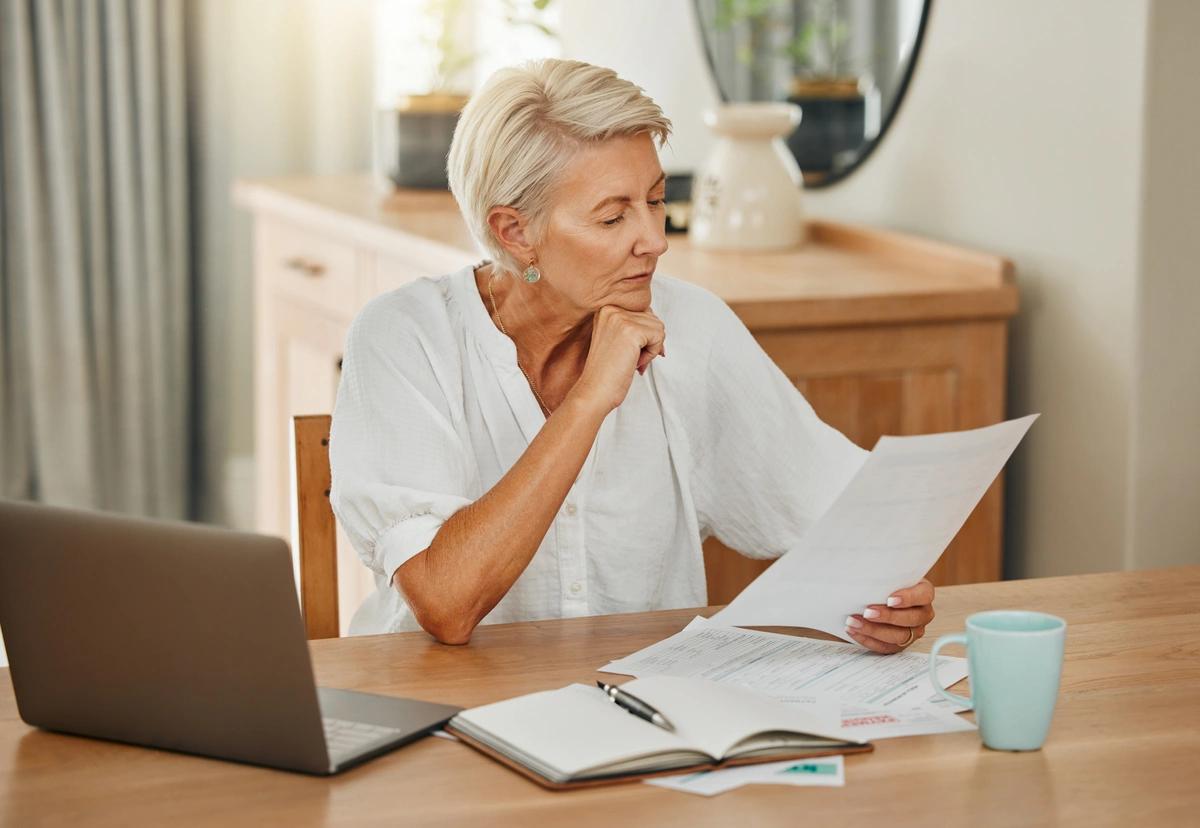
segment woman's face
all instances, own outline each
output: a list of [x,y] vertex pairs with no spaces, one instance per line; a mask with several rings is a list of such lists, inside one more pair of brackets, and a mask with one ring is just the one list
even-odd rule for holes
[[581,150],[563,174],[552,193],[552,204],[545,226],[542,243],[537,246],[537,264],[543,275],[543,282],[580,310],[593,311],[610,304],[636,312],[650,308],[652,276],[658,260],[668,247],[665,232],[665,178],[651,135],[645,134],[611,138]]

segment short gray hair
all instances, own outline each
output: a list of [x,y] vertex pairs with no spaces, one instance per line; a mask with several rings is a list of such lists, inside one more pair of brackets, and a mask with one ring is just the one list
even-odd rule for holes
[[559,175],[582,146],[614,137],[649,133],[662,148],[671,134],[671,122],[640,87],[619,77],[614,70],[575,60],[543,59],[497,70],[464,107],[454,133],[446,164],[450,187],[476,243],[490,254],[498,272],[521,273],[527,264],[516,260],[498,243],[486,219],[493,206],[509,206],[527,216],[535,243],[541,236],[549,212],[551,191]]

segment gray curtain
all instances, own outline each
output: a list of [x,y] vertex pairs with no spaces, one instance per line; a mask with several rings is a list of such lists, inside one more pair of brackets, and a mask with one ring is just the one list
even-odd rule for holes
[[0,440],[0,495],[158,516],[188,516],[191,491],[192,308],[188,221],[189,192],[183,0],[0,0]]

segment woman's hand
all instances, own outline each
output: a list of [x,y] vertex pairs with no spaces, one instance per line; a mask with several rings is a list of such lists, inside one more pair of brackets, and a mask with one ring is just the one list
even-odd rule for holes
[[887,600],[886,605],[878,604],[867,607],[862,614],[848,616],[846,633],[866,648],[885,654],[895,653],[924,636],[926,627],[934,618],[934,588],[929,580],[923,579],[914,586],[896,591]]
[[634,370],[643,372],[654,358],[665,355],[664,343],[665,329],[662,322],[650,311],[635,312],[611,305],[601,308],[595,315],[589,350],[584,369],[571,394],[580,395],[598,405],[603,406],[606,413],[619,406],[624,401],[631,383]]

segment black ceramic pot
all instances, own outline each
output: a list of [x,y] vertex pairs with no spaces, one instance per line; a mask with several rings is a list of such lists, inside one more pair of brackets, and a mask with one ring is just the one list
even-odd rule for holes
[[396,109],[397,124],[396,145],[397,150],[396,165],[390,176],[397,187],[436,189],[447,189],[446,159],[460,112],[468,99],[464,96],[437,94],[407,96]]
[[819,81],[808,81],[797,79],[787,100],[802,107],[802,118],[798,128],[785,140],[803,173],[828,173],[834,171],[839,154],[859,152],[863,144],[866,124],[866,100],[854,79]]

